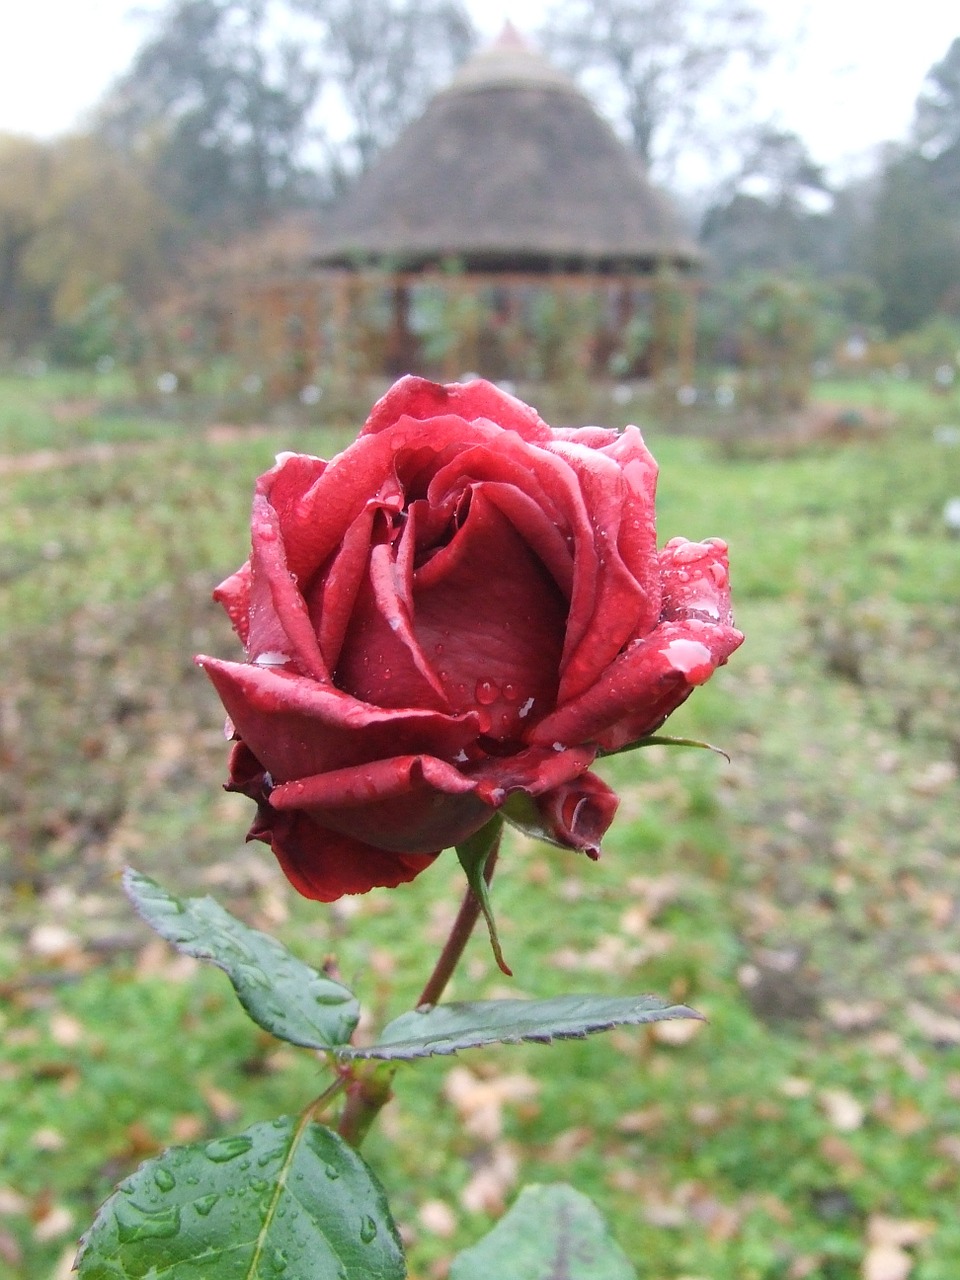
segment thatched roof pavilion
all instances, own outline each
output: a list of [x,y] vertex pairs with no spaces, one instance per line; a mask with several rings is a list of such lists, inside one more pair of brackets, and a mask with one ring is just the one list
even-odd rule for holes
[[314,261],[323,266],[348,266],[388,262],[396,269],[419,270],[455,257],[468,272],[652,272],[664,262],[685,270],[698,262],[700,254],[662,195],[648,182],[639,163],[573,82],[527,45],[509,24],[496,44],[474,56],[362,178],[323,224]]
[[528,46],[509,23],[497,43],[472,58],[322,221],[307,263],[239,294],[234,310],[238,352],[249,366],[259,364],[275,391],[292,391],[325,375],[394,374],[413,371],[451,378],[471,369],[492,377],[551,380],[608,373],[648,375],[677,385],[692,378],[698,249],[663,195],[650,184],[639,162],[571,80]]

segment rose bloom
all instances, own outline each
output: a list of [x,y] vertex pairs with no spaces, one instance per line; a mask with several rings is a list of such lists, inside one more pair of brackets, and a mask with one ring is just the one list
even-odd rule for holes
[[248,838],[267,841],[298,892],[323,901],[411,880],[443,850],[471,837],[500,810],[540,836],[595,857],[618,804],[616,794],[589,769],[598,756],[638,744],[723,663],[743,639],[732,626],[725,543],[675,538],[657,551],[654,512],[657,467],[636,428],[551,430],[531,408],[484,381],[443,386],[406,376],[377,403],[356,441],[331,461],[285,453],[255,486],[250,560],[215,591],[246,648],[245,663],[198,658],[224,702],[235,738],[228,787],[254,798],[259,808]]

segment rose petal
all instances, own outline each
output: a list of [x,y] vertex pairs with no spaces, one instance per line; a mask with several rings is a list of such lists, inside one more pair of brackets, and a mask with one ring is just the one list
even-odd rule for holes
[[619,804],[619,798],[611,788],[593,773],[587,773],[575,780],[557,787],[538,797],[537,805],[551,839],[558,843],[585,852],[593,859],[599,858],[601,840],[611,823]]
[[428,756],[394,756],[351,768],[337,770],[279,785],[270,793],[270,806],[282,811],[304,810],[318,823],[349,836],[394,852],[422,854],[456,845],[475,833],[492,817],[493,810],[476,795],[476,783],[445,762]]
[[[636,503],[629,501],[633,493],[616,461],[603,454],[572,443],[556,443],[551,450],[561,456],[577,477],[589,517],[592,557],[594,563],[589,591],[575,591],[570,610],[558,698],[562,703],[587,689],[631,637],[647,632],[656,624],[660,606],[659,589],[651,597],[622,559],[619,546],[622,520],[625,514],[636,520]],[[578,586],[588,549],[578,542],[575,581]],[[645,516],[650,527],[650,555],[656,555],[651,512]]]
[[476,485],[467,519],[454,538],[414,574],[414,630],[424,653],[431,655],[437,674],[454,709],[477,708],[482,732],[496,738],[520,738],[526,733],[531,705],[538,712],[554,704],[558,666],[566,619],[566,602],[540,560],[495,503],[486,496],[483,485]]
[[665,545],[658,559],[663,586],[662,616],[664,620],[697,619],[732,626],[726,543],[719,539],[711,539],[704,542],[691,542],[682,538],[674,538]]
[[231,779],[227,789],[240,791],[257,801],[258,810],[246,840],[259,840],[269,844],[287,878],[299,893],[313,900],[332,902],[347,894],[364,893],[375,887],[393,887],[411,880],[432,862],[436,854],[393,854],[322,827],[303,811],[279,811],[271,807],[268,799],[270,789],[262,766],[244,744],[238,744],[231,756]]
[[287,655],[302,673],[322,682],[330,679],[299,584],[289,568],[281,535],[279,516],[264,496],[259,493],[254,498],[252,522],[252,549],[250,565],[249,624],[246,647],[252,662],[265,653]]
[[[536,726],[530,737],[533,742],[593,742],[606,751],[620,750],[652,732],[685,700],[695,685],[703,682],[716,667],[723,664],[742,641],[742,634],[730,627],[705,623],[676,621],[662,624],[650,635],[635,642],[607,668],[598,681],[580,697],[564,705]],[[687,645],[697,644],[695,653]],[[680,649],[670,648],[679,642]]]
[[341,688],[366,702],[385,708],[414,707],[448,711],[451,705],[443,686],[428,665],[412,625],[409,601],[403,597],[392,548],[382,543],[372,549],[368,574],[359,589],[337,670],[337,683]]
[[363,509],[347,528],[329,566],[318,583],[313,586],[305,585],[309,611],[324,660],[329,670],[334,671],[338,664],[344,639],[360,587],[367,568],[375,509],[369,505]]
[[438,384],[419,377],[409,375],[399,379],[374,406],[361,432],[361,436],[372,435],[391,427],[403,416],[422,421],[448,415],[456,415],[469,422],[479,419],[487,419],[505,429],[515,432],[525,440],[541,442],[552,438],[552,431],[533,408],[482,379],[463,384]]
[[475,740],[479,729],[476,715],[455,716],[419,709],[400,711],[373,707],[331,687],[282,671],[202,657],[196,659],[213,683],[237,731],[276,781],[287,781],[398,754],[428,754],[451,760]]
[[242,643],[246,646],[249,633],[249,611],[251,570],[249,560],[235,572],[218,585],[213,593],[213,599],[224,607],[231,623]]

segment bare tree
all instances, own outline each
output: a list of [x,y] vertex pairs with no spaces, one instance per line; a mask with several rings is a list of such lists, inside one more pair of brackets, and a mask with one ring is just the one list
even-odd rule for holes
[[334,87],[349,130],[336,158],[344,176],[367,167],[375,155],[421,110],[432,93],[448,78],[476,44],[476,33],[462,0],[292,0],[296,9],[321,23],[324,72],[329,84]]
[[540,36],[546,50],[576,75],[619,123],[643,163],[669,171],[675,163],[680,146],[688,150],[695,141],[738,126],[752,69],[764,61],[768,53],[761,14],[748,0],[554,0]]

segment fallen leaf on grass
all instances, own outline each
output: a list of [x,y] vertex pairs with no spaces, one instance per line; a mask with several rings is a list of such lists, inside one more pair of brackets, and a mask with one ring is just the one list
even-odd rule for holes
[[919,1032],[927,1039],[936,1045],[951,1046],[960,1045],[960,1019],[942,1013],[916,1001],[911,1001],[907,1006],[907,1014]]
[[591,1145],[595,1139],[595,1130],[587,1126],[578,1126],[561,1132],[543,1151],[543,1158],[548,1161],[563,1166],[567,1166],[577,1153]]
[[509,1102],[530,1102],[538,1096],[540,1086],[536,1080],[522,1073],[506,1074],[484,1079],[466,1067],[457,1066],[447,1074],[442,1092],[453,1105],[463,1121],[466,1132],[482,1141],[492,1142],[501,1136],[503,1125],[503,1105]]
[[49,1243],[67,1234],[74,1226],[74,1217],[72,1212],[63,1205],[51,1204],[42,1217],[35,1221],[33,1233],[38,1243]]
[[956,1134],[948,1134],[940,1137],[935,1144],[935,1149],[937,1153],[947,1158],[960,1165],[960,1135]]
[[191,1113],[184,1113],[173,1117],[170,1128],[170,1139],[173,1144],[186,1144],[198,1140],[206,1131],[207,1126],[205,1120],[202,1116]]
[[0,1216],[11,1216],[26,1213],[29,1207],[29,1202],[27,1198],[11,1188],[0,1187]]
[[10,1233],[4,1230],[0,1230],[0,1260],[13,1268],[19,1266],[22,1260],[22,1252],[16,1238]]
[[914,1264],[910,1254],[896,1246],[890,1245],[877,1245],[869,1248],[864,1258],[861,1274],[863,1280],[907,1280]]
[[872,1215],[867,1224],[867,1251],[864,1257],[861,1274],[863,1280],[907,1280],[912,1270],[915,1260],[908,1250],[928,1238],[935,1229],[935,1224],[929,1221],[913,1219],[895,1219],[880,1215]]
[[818,1097],[821,1108],[830,1124],[839,1132],[844,1133],[856,1131],[862,1126],[865,1115],[865,1107],[848,1091],[841,1088],[829,1088],[820,1090]]
[[681,1047],[691,1042],[704,1026],[704,1022],[691,1019],[678,1019],[674,1021],[663,1021],[650,1024],[648,1028],[648,1034],[659,1044],[675,1047]]
[[508,1193],[516,1185],[520,1162],[516,1151],[511,1144],[501,1142],[492,1147],[485,1153],[483,1161],[476,1169],[473,1175],[460,1194],[460,1201],[464,1208],[471,1212],[482,1212],[498,1216],[505,1211]]
[[234,1097],[219,1087],[209,1083],[202,1083],[200,1087],[200,1092],[215,1117],[220,1123],[227,1124],[231,1123],[238,1119],[241,1113],[242,1109]]
[[838,1135],[830,1133],[826,1135],[819,1144],[819,1150],[824,1159],[846,1177],[852,1179],[861,1178],[864,1174],[864,1167],[861,1160],[849,1143]]
[[886,1011],[884,1005],[877,1000],[850,1001],[831,999],[824,1002],[824,1011],[829,1022],[838,1030],[846,1032],[871,1030],[882,1019]]
[[897,1219],[882,1215],[871,1215],[867,1227],[867,1240],[870,1245],[890,1245],[902,1248],[914,1247],[928,1238],[935,1231],[935,1223],[929,1220],[915,1219]]
[[49,1022],[49,1031],[51,1039],[59,1046],[67,1048],[77,1047],[85,1037],[85,1027],[74,1017],[61,1011],[51,1015]]
[[456,1215],[450,1205],[443,1201],[434,1199],[425,1202],[419,1207],[418,1218],[422,1227],[431,1234],[444,1239],[451,1237],[456,1232],[457,1222]]
[[653,1133],[662,1127],[665,1119],[665,1110],[661,1104],[652,1104],[644,1108],[623,1114],[616,1123],[616,1127],[619,1132],[626,1134],[646,1134]]
[[66,1140],[60,1132],[52,1127],[47,1126],[36,1130],[31,1139],[31,1145],[40,1151],[50,1153],[62,1150],[66,1145]]

